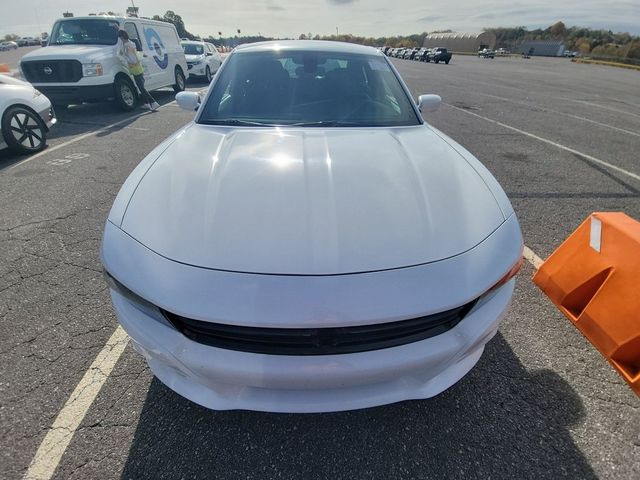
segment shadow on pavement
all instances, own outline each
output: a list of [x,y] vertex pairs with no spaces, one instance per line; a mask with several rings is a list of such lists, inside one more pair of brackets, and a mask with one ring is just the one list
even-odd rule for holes
[[561,377],[549,370],[526,371],[500,333],[488,345],[480,362],[463,380],[442,394],[429,400],[404,402],[382,407],[342,413],[298,415],[261,413],[244,411],[216,412],[205,409],[175,394],[156,379],[152,381],[122,475],[123,479],[146,478],[368,478],[597,478],[572,440],[567,427],[580,421],[585,414],[579,397]]

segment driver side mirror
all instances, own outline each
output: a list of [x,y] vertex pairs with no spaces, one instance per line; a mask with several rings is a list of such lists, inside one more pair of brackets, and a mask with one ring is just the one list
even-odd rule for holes
[[190,92],[184,91],[176,94],[176,101],[179,107],[185,110],[190,111],[196,111],[199,107],[201,102],[200,95],[195,92]]
[[441,97],[439,95],[431,94],[427,94],[425,95],[420,95],[418,101],[418,106],[419,110],[423,113],[428,112],[433,112],[437,111],[442,101]]

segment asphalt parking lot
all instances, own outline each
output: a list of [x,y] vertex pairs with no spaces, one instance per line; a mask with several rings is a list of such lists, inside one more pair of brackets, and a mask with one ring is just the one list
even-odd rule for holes
[[[436,398],[344,413],[300,415],[208,411],[182,398],[153,378],[141,357],[128,345],[77,429],[67,433],[70,440],[55,470],[54,479],[173,478],[640,478],[640,401],[606,362],[529,280],[534,268],[527,262],[519,277],[512,311],[474,370],[454,386]],[[161,111],[124,113],[107,104],[76,106],[62,113],[45,152],[31,157],[19,157],[0,151],[0,422],[0,478],[22,478],[61,409],[117,326],[98,257],[101,234],[111,203],[128,174],[153,147],[193,117],[175,106],[173,91],[156,92]],[[593,211],[620,210],[640,220],[640,72],[571,63],[565,59],[476,58],[457,56],[450,65],[393,60],[414,94],[438,93],[445,103],[426,119],[474,153],[500,181],[518,213],[526,245],[544,259]]]

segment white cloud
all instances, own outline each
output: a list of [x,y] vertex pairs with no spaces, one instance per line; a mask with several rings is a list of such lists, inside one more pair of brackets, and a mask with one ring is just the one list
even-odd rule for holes
[[[597,0],[533,0],[529,1],[489,0],[480,1],[460,0],[453,2],[446,0],[400,0],[391,4],[386,0],[221,0],[210,2],[198,0],[136,0],[142,15],[149,16],[171,10],[182,16],[189,31],[196,34],[207,35],[222,31],[224,36],[231,35],[239,28],[243,34],[296,37],[301,33],[333,34],[338,26],[340,33],[374,36],[415,33],[449,28],[460,31],[478,30],[484,27],[525,25],[530,28],[546,27],[559,20],[568,24],[627,31],[640,35],[640,2],[636,0],[615,0],[608,2]],[[28,35],[49,30],[54,20],[67,10],[79,15],[108,10],[123,12],[129,1],[117,0],[20,0],[20,8],[14,8],[14,0],[0,0],[0,34],[13,33]]]

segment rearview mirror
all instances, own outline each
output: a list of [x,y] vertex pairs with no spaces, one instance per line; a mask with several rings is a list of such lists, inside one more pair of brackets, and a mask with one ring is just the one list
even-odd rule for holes
[[188,92],[184,91],[177,94],[176,97],[176,101],[179,107],[185,110],[190,111],[195,111],[199,108],[201,100],[199,94],[195,92]]
[[442,98],[438,95],[432,94],[427,94],[425,95],[420,95],[418,101],[418,107],[421,112],[435,112],[439,107],[442,102]]

